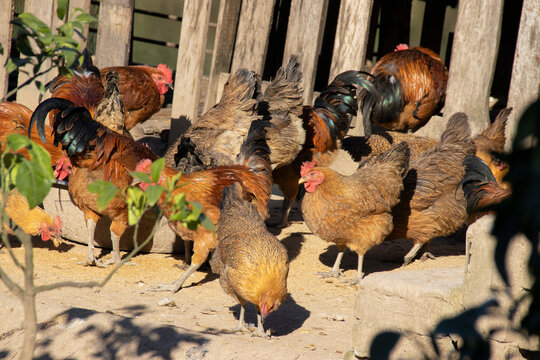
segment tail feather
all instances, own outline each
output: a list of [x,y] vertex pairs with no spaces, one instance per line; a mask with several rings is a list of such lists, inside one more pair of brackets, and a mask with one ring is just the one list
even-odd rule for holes
[[449,120],[447,124],[446,128],[442,134],[440,142],[436,145],[436,149],[440,149],[440,148],[454,145],[468,147],[469,149],[473,149],[473,154],[475,148],[474,144],[471,138],[471,131],[467,115],[464,113],[460,112],[452,115]]
[[[235,74],[231,75],[224,88],[220,103],[240,103],[240,110],[248,110],[254,107],[256,103],[255,98],[260,90],[260,80],[258,76],[255,72],[243,68],[238,70]],[[249,101],[251,99],[254,101]]]
[[370,81],[366,80],[362,84],[364,91],[360,96],[363,100],[362,105],[362,112],[365,136],[369,136],[372,134],[371,127],[371,120],[376,118],[378,122],[382,124],[393,121],[400,116],[399,114],[404,105],[404,99],[400,83],[394,76],[372,76]]
[[465,169],[465,174],[462,181],[459,185],[462,186],[465,195],[467,212],[471,214],[475,213],[499,202],[509,197],[512,191],[500,187],[497,182],[488,165],[481,159],[475,156],[467,156],[463,162]]
[[359,165],[359,170],[365,165],[372,164],[393,163],[400,173],[402,177],[405,176],[409,168],[410,154],[410,148],[406,142],[402,142],[393,146],[387,151],[377,156],[370,157],[364,161]]
[[513,108],[510,107],[502,109],[496,117],[494,122],[483,131],[480,135],[475,138],[475,142],[479,148],[493,152],[503,153],[506,139],[505,130],[508,118]]

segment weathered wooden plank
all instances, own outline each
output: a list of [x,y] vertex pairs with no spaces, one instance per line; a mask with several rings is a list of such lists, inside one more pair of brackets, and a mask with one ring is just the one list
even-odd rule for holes
[[232,53],[234,45],[240,9],[242,0],[221,0],[217,24],[215,45],[210,74],[204,110],[205,112],[217,102],[217,94],[219,83],[219,77],[221,73],[228,72],[232,61]]
[[129,59],[131,32],[133,18],[134,0],[101,0],[100,4],[98,30],[96,45],[96,58],[95,62],[97,67],[118,66],[124,66],[128,65]]
[[503,0],[461,0],[459,4],[458,13],[449,72],[449,77],[446,100],[444,110],[444,120],[447,121],[453,113],[461,111],[467,113],[470,121],[473,136],[482,131],[489,123],[488,101],[496,62],[501,27]]
[[510,115],[506,129],[507,142],[505,147],[510,150],[519,119],[528,106],[536,100],[539,96],[540,70],[540,3],[536,0],[524,0],[522,10],[516,49],[515,53],[508,99],[508,106],[513,106],[513,111]]
[[231,67],[231,72],[233,73],[240,68],[247,68],[260,74],[263,72],[272,20],[274,4],[276,0],[268,0],[264,1],[243,1],[240,13],[237,33],[242,35],[237,37],[234,51],[234,55]]
[[169,144],[173,144],[177,137],[189,127],[191,121],[195,120],[198,116],[198,111],[201,87],[208,26],[210,18],[211,0],[186,0],[184,7],[178,53],[175,82],[176,86],[173,97],[172,111],[171,116],[171,129],[169,139]]
[[[25,0],[25,12],[31,12],[46,24],[54,29],[53,18],[56,18],[56,4],[55,0]],[[34,109],[38,104],[40,92],[33,83],[22,88],[17,92],[16,101],[27,106],[31,109]],[[18,81],[19,86],[23,84],[30,79],[33,73],[32,69],[32,65],[27,65],[19,72]],[[53,69],[35,80],[46,84],[57,75],[57,70]],[[45,71],[51,67],[51,62],[47,60],[39,71]]]
[[[77,8],[79,8],[83,10],[88,13],[90,13],[91,0],[70,0],[69,3],[69,11],[68,13],[70,16],[72,12]],[[89,27],[89,25],[83,25],[83,30],[82,34],[84,37],[84,39],[78,38],[79,42],[81,45],[81,49],[85,49],[86,47],[88,35]],[[70,20],[74,20],[74,17],[73,19],[69,18],[67,19]],[[79,14],[79,12],[76,13]]]
[[294,54],[298,55],[303,74],[301,85],[304,91],[304,103],[311,103],[319,54],[320,52],[326,19],[328,0],[314,0],[310,1],[298,0],[293,0],[289,17],[284,53],[283,64],[287,64],[291,55]]
[[[12,18],[13,12],[14,0],[8,0],[0,2],[0,43],[3,48],[3,54],[0,54],[0,64],[4,65],[9,57],[11,40],[12,27],[10,22]],[[3,65],[0,69],[0,98],[3,98],[6,94],[8,90],[8,74],[6,69]]]

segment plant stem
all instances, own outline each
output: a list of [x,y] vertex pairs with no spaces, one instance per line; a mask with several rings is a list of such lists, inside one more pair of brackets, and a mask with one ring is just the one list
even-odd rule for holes
[[24,271],[24,286],[22,299],[24,311],[24,320],[23,325],[24,335],[23,346],[21,356],[21,360],[32,360],[35,347],[37,330],[37,322],[35,302],[34,279],[33,269],[34,270],[32,241],[30,236],[25,234],[19,237],[23,245],[25,253],[25,261],[26,265]]

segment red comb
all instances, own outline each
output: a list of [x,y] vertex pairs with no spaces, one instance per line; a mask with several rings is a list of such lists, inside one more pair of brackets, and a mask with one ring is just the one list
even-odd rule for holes
[[316,161],[306,161],[305,163],[304,161],[301,167],[301,176],[303,177],[311,170],[316,166]]
[[409,48],[407,44],[399,44],[395,47],[397,48],[393,51],[398,51],[407,50]]
[[54,222],[54,224],[56,228],[55,230],[58,232],[60,232],[62,228],[62,221],[60,217],[58,216],[56,216]]
[[157,69],[161,71],[163,74],[168,84],[173,82],[172,77],[172,71],[164,64],[159,64],[157,67]]
[[147,173],[149,173],[152,162],[150,159],[143,159],[145,160],[141,160],[137,165],[135,171]]

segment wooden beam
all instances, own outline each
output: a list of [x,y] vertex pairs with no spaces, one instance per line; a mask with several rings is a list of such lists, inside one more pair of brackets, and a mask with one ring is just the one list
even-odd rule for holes
[[[55,0],[25,0],[25,12],[30,12],[36,16],[54,31],[53,18],[56,18],[56,5]],[[18,90],[16,97],[16,101],[28,107],[33,110],[38,104],[40,93],[39,89],[32,83]],[[33,72],[31,64],[24,67],[19,71],[18,84],[20,85],[30,79]],[[54,69],[34,80],[46,84],[57,75],[57,70]],[[48,70],[51,66],[51,61],[46,61],[42,66],[41,71]]]
[[328,4],[328,0],[314,0],[310,1],[298,0],[292,0],[288,24],[283,61],[284,65],[288,63],[290,56],[294,54],[298,55],[303,75],[301,84],[304,91],[304,102],[308,104],[312,102],[312,98],[318,60],[320,52],[325,25]]
[[[77,8],[83,9],[86,13],[90,13],[91,1],[92,0],[70,0],[69,3],[69,9],[68,16]],[[78,40],[81,45],[81,49],[85,49],[87,45],[88,33],[89,29],[89,25],[83,25],[83,29],[82,35],[86,38],[84,39],[79,38]],[[76,18],[68,18],[68,20],[72,21]],[[81,13],[76,13],[79,14]]]
[[95,65],[100,68],[110,66],[124,66],[128,65],[131,40],[131,34],[133,19],[134,0],[100,0],[98,31],[97,35]]
[[242,35],[237,37],[231,69],[231,74],[240,68],[247,68],[260,74],[263,73],[269,37],[273,16],[274,5],[276,0],[256,1],[242,1],[237,33]]
[[510,151],[517,127],[518,122],[526,108],[534,102],[539,96],[540,72],[540,4],[537,0],[524,0],[522,10],[519,30],[516,47],[509,93],[508,98],[508,105],[514,108],[509,118],[506,129],[506,138],[507,136],[506,148]]
[[217,94],[219,83],[219,74],[224,72],[228,73],[231,65],[237,26],[242,0],[221,0],[217,23],[215,44],[205,104],[204,111],[206,111],[217,102]]
[[177,138],[189,127],[191,121],[197,120],[198,113],[205,54],[208,26],[210,18],[211,0],[186,0],[184,6],[176,69],[175,88],[173,98],[171,118],[171,128],[169,138],[169,145],[174,143]]
[[14,0],[0,1],[0,43],[3,48],[3,54],[0,54],[0,63],[2,66],[0,69],[0,98],[3,98],[6,94],[8,90],[9,80],[9,75],[4,65],[9,57],[12,34],[12,28],[11,21],[13,14]]
[[489,123],[488,101],[496,62],[501,27],[503,0],[460,0],[453,44],[451,60],[449,68],[449,78],[444,113],[444,122],[448,120],[453,113],[462,111],[468,114],[473,136],[481,132]]

